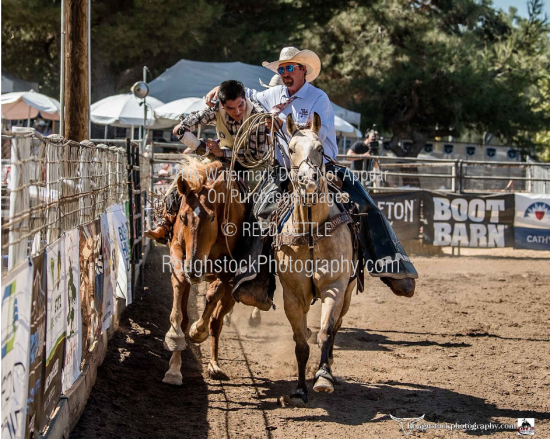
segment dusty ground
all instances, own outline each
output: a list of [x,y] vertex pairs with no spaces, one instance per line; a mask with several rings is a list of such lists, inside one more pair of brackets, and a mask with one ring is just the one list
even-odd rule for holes
[[[225,438],[248,437],[286,438],[341,437],[346,439],[375,437],[404,438],[400,425],[388,415],[404,418],[426,416],[419,424],[447,423],[504,425],[517,423],[517,418],[535,418],[536,437],[550,438],[550,256],[546,253],[508,251],[505,257],[495,255],[424,257],[413,258],[420,275],[416,295],[411,299],[397,297],[377,279],[369,278],[367,292],[353,297],[352,307],[336,340],[334,371],[340,382],[333,394],[316,394],[310,389],[310,407],[303,409],[283,407],[277,404],[278,398],[293,391],[297,372],[291,331],[283,311],[280,296],[276,297],[277,310],[262,314],[261,328],[250,328],[247,323],[249,308],[237,305],[230,328],[224,326],[221,351],[222,366],[232,379],[226,383],[209,379],[206,367],[209,355],[209,340],[184,352],[183,387],[170,387],[161,382],[168,365],[169,353],[163,350],[162,341],[167,328],[171,302],[169,275],[161,273],[162,247],[150,252],[146,275],[147,290],[122,316],[121,327],[112,340],[85,412],[71,436],[75,438]],[[455,431],[431,429],[426,432],[413,432],[412,437],[441,437],[489,434],[495,437],[517,437],[517,431]],[[311,379],[320,354],[312,338],[308,374]],[[309,327],[315,332],[319,324],[320,306],[318,302],[310,312]],[[199,309],[205,299],[199,295],[196,299]],[[197,309],[194,305],[190,315],[196,317]]]

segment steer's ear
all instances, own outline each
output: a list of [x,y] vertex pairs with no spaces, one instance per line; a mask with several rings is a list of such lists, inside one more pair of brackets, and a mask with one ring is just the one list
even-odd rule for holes
[[314,131],[317,135],[320,131],[322,126],[320,115],[319,117],[318,113],[314,112],[312,126],[312,131]]
[[297,130],[297,129],[292,117],[292,114],[289,114],[287,117],[286,121],[287,125],[287,131],[291,137],[294,135]]

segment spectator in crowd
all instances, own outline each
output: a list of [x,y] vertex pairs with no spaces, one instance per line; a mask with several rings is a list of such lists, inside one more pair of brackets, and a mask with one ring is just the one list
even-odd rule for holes
[[348,150],[346,154],[348,160],[352,161],[350,169],[354,171],[359,171],[366,170],[365,165],[365,161],[364,159],[370,156],[370,146],[371,142],[378,141],[378,136],[376,132],[371,130],[366,136],[365,141],[358,141],[353,144]]
[[48,123],[43,120],[41,120],[36,123],[36,126],[35,131],[41,135],[43,136],[47,136],[53,133],[52,132],[52,131],[48,124]]

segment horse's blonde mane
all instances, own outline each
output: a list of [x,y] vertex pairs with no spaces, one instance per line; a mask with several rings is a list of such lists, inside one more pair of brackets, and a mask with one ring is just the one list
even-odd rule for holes
[[173,186],[177,184],[177,181],[180,177],[186,181],[190,188],[194,191],[200,191],[209,178],[213,178],[217,176],[217,170],[223,166],[220,161],[209,162],[203,162],[198,156],[188,155],[183,155],[178,165],[179,168],[178,177],[179,178],[175,179],[167,193],[168,193]]

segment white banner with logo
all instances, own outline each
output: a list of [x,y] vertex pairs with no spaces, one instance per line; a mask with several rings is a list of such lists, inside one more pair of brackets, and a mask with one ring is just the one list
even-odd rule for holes
[[130,276],[130,263],[128,221],[124,212],[124,206],[120,205],[113,205],[107,209],[107,213],[112,233],[115,239],[118,257],[117,271],[116,294],[117,297],[125,298],[127,306],[132,303]]
[[49,417],[55,408],[62,393],[62,372],[64,360],[64,345],[66,337],[67,323],[67,291],[65,241],[63,237],[46,248],[47,295],[46,316],[46,357],[45,378],[43,400],[43,409],[46,417]]
[[116,284],[116,258],[113,257],[115,248],[111,234],[107,213],[104,213],[101,217],[100,221],[101,225],[101,236],[103,259],[103,296],[102,319],[102,331],[106,330],[110,327],[110,323],[114,310],[114,291]]
[[550,194],[515,194],[515,216],[514,220],[515,240],[515,247],[523,249],[544,250],[550,251]]
[[66,271],[67,295],[67,315],[66,344],[62,384],[62,392],[65,393],[72,385],[76,380],[80,374],[80,368],[82,353],[82,338],[81,333],[82,329],[80,291],[79,237],[79,230],[75,229],[65,234]]
[[29,343],[30,337],[31,303],[32,267],[29,263],[24,262],[10,274],[2,279],[2,301],[1,308],[2,318],[1,322],[2,326],[1,341],[2,393],[1,410],[2,420],[1,424],[2,438],[24,438],[26,421],[28,385]]

